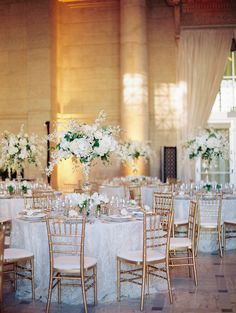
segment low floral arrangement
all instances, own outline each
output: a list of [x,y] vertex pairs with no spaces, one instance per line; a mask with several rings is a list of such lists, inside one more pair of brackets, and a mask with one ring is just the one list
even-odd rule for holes
[[118,128],[102,124],[105,120],[105,115],[103,111],[98,114],[99,115],[94,124],[90,125],[86,124],[81,124],[74,120],[70,120],[63,130],[59,133],[55,132],[49,136],[49,140],[56,143],[52,150],[51,156],[52,160],[47,170],[47,174],[50,175],[54,168],[61,160],[65,160],[71,158],[76,168],[79,164],[84,171],[84,173],[88,175],[90,167],[92,161],[100,158],[104,163],[108,163],[110,159],[111,153],[115,151],[117,147],[117,143],[115,136],[119,130]]
[[[104,194],[100,194],[96,192],[91,195],[90,195],[86,193],[76,194],[76,197],[73,198],[73,202],[76,202],[76,204],[79,208],[79,212],[81,213],[85,212],[87,216],[89,216],[91,208],[94,207],[96,212],[99,212],[103,204],[107,204],[109,201],[108,197]],[[76,209],[75,211],[74,209],[69,211],[69,215],[70,217],[74,217],[79,214],[77,214]]]
[[29,135],[25,133],[22,125],[19,133],[17,134],[10,133],[6,131],[2,134],[2,138],[0,142],[1,153],[0,164],[0,168],[4,170],[8,170],[9,177],[11,177],[11,173],[14,172],[20,173],[25,167],[26,163],[32,164],[36,166],[40,166],[40,157],[42,153],[42,146],[40,146],[39,140],[36,135]]
[[6,186],[7,190],[10,195],[14,194],[14,193],[16,190],[16,185],[14,183],[10,182],[11,183],[7,183]]
[[145,143],[135,140],[131,141],[125,142],[120,144],[117,152],[119,159],[120,157],[121,162],[127,165],[132,167],[132,171],[135,173],[137,170],[137,166],[136,161],[137,161],[141,158],[142,158],[147,162],[151,157],[153,153],[149,145]]
[[27,194],[29,189],[30,189],[30,185],[27,181],[23,181],[20,185],[21,191],[25,194]]
[[219,192],[221,189],[222,188],[220,184],[214,184],[214,185],[211,183],[207,183],[203,185],[203,189],[207,191],[207,192],[211,192],[213,189]]
[[205,129],[200,132],[198,136],[188,141],[185,145],[189,159],[194,159],[199,157],[203,160],[207,160],[209,164],[219,158],[228,159],[229,142],[227,138],[224,134],[213,129]]

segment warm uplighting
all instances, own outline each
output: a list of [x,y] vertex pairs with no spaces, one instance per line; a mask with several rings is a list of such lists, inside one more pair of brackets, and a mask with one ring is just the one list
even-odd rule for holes
[[127,105],[133,105],[137,106],[143,103],[144,101],[147,102],[147,83],[146,78],[144,75],[140,74],[125,74],[123,78],[123,84],[124,88],[123,95],[123,100],[126,106]]

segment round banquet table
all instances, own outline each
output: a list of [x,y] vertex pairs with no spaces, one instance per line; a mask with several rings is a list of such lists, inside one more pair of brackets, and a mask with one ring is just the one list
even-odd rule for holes
[[[86,224],[85,255],[97,258],[98,262],[98,298],[99,302],[112,301],[116,299],[116,255],[120,252],[126,250],[133,250],[142,248],[142,221],[134,221],[118,223],[97,221],[93,224]],[[12,226],[11,247],[24,248],[34,253],[35,257],[36,285],[36,296],[46,302],[47,295],[49,272],[49,262],[47,232],[45,222],[31,222],[23,220],[17,218],[13,218]],[[199,245],[199,251],[208,252],[218,251],[217,234],[210,232],[201,234]],[[236,218],[236,197],[233,195],[224,198],[222,204],[222,220],[226,219]],[[175,198],[174,207],[175,217],[179,219],[184,219],[188,217],[188,210],[190,199],[180,196]],[[71,290],[67,286],[62,290],[63,296],[63,302],[74,303],[82,302],[81,293],[80,288]],[[15,210],[19,210],[23,205],[23,199],[4,199],[3,203],[9,204],[10,200],[11,206],[4,205],[5,210],[7,207],[10,213],[12,208],[11,215],[16,216]],[[122,294],[131,297],[140,297],[140,289],[131,284],[127,284],[122,287]],[[236,245],[236,240],[232,239],[227,242],[227,249],[235,249]],[[157,282],[154,288],[160,291],[166,287]],[[88,291],[88,302],[92,300],[92,291]],[[24,288],[19,288],[19,295],[23,292]],[[52,301],[56,301],[55,294]]]
[[[98,302],[114,301],[116,298],[116,255],[121,251],[133,249],[140,249],[142,246],[142,221],[134,221],[118,223],[112,222],[102,222],[98,221],[93,224],[86,223],[85,248],[85,255],[91,256],[97,259],[98,269]],[[35,259],[36,298],[41,298],[42,301],[46,301],[47,297],[48,284],[49,280],[49,262],[47,232],[45,222],[31,222],[18,219],[13,219],[13,227],[11,242],[13,247],[24,248],[34,253]],[[71,304],[82,303],[81,290],[80,288],[63,287],[62,292],[62,301]],[[140,293],[140,288],[126,284],[122,289],[122,294],[131,297],[139,297]],[[21,297],[24,289],[29,287],[28,292],[31,296],[29,283],[28,282],[18,290],[18,295]],[[88,290],[88,303],[93,299],[92,294],[92,290]],[[52,301],[57,301],[56,290],[53,293],[53,297]]]

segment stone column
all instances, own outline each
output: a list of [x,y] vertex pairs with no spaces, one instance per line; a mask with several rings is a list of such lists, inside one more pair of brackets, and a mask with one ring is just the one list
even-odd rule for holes
[[[147,54],[147,34],[146,29],[147,25],[146,20],[146,0],[120,0],[120,38],[121,74],[121,128],[125,131],[124,138],[133,140],[146,141],[148,140],[149,127],[148,122],[148,73]],[[144,173],[145,169],[144,165],[140,163],[139,166],[139,174]]]

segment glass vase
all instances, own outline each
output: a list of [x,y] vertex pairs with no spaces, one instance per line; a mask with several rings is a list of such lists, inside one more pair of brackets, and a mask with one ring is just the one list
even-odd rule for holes
[[22,174],[22,168],[18,168],[16,171],[16,178],[19,183],[22,181],[22,177],[21,172]]
[[208,159],[203,159],[202,162],[203,162],[202,166],[204,170],[205,180],[206,183],[210,182],[209,181],[209,173],[210,163]]
[[81,187],[83,192],[89,194],[91,193],[92,186],[89,180],[91,165],[90,163],[84,163],[80,166],[82,167],[83,175],[83,181]]

